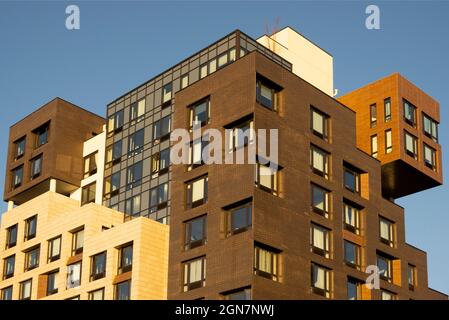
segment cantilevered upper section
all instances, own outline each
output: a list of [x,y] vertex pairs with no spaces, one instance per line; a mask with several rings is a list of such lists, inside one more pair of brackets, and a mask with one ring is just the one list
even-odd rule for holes
[[292,64],[292,72],[310,83],[330,96],[334,96],[333,77],[333,57],[328,53],[290,27],[287,27],[269,36],[265,35],[256,40]]
[[80,186],[80,182],[83,178],[83,143],[92,136],[101,133],[105,119],[60,98],[56,98],[10,127],[4,194],[4,200],[13,202],[17,204],[21,204],[51,189],[59,193],[67,195]]
[[438,125],[440,120],[439,103],[398,73],[396,73],[358,89],[337,99],[356,112],[357,129],[357,146],[364,151],[379,159],[382,165],[382,188],[383,196],[389,198],[397,198],[440,185],[443,183],[441,156],[441,147],[438,141]]

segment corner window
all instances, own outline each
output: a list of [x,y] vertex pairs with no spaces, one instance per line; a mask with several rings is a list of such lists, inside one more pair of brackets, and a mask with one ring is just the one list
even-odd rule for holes
[[436,171],[436,150],[424,143],[423,145],[424,157],[424,164],[429,168],[435,171]]
[[120,172],[116,172],[110,176],[105,179],[104,188],[104,192],[105,198],[109,198],[117,194],[118,194],[120,186]]
[[205,286],[206,276],[206,257],[201,257],[196,259],[188,261],[183,263],[184,278],[183,285],[183,291],[185,292],[200,288]]
[[92,183],[83,187],[82,188],[82,194],[81,205],[84,205],[88,203],[93,203],[95,202],[96,192],[96,182]]
[[206,222],[207,220],[206,215],[190,220],[184,223],[185,229],[185,235],[184,250],[188,250],[204,245],[206,242]]
[[371,135],[371,156],[375,158],[379,157],[378,156],[378,142],[377,135],[373,135],[372,137]]
[[61,236],[56,237],[48,241],[48,253],[47,262],[49,263],[57,260],[60,259],[61,249]]
[[268,80],[259,76],[256,83],[256,98],[258,103],[263,106],[273,111],[277,111],[279,106],[278,105],[280,87]]
[[48,136],[50,124],[49,122],[34,130],[33,131],[34,135],[35,133],[35,148],[37,148],[47,143],[48,141]]
[[316,224],[312,223],[310,230],[310,237],[311,251],[319,255],[329,258],[330,254],[330,230]]
[[170,105],[172,97],[172,83],[171,83],[164,85],[162,89],[162,107],[165,107]]
[[319,148],[312,145],[310,149],[311,154],[310,157],[312,171],[316,174],[317,174],[325,178],[325,179],[329,179],[329,162],[330,154],[325,151]]
[[416,127],[416,107],[405,99],[403,99],[404,113],[404,120],[409,124],[414,127]]
[[424,134],[436,142],[438,142],[438,123],[430,117],[423,113],[423,128]]
[[125,203],[125,214],[129,216],[138,216],[140,212],[141,206],[141,196],[139,195],[137,195],[127,199]]
[[353,268],[355,268],[359,270],[361,266],[361,250],[360,246],[356,244],[346,240],[344,240],[344,255],[345,263],[349,266]]
[[417,138],[407,132],[405,132],[405,152],[410,156],[415,159],[419,158],[418,157],[417,148]]
[[417,273],[416,268],[414,265],[408,264],[407,267],[407,272],[408,284],[409,290],[414,290],[417,284]]
[[3,259],[3,280],[9,279],[10,278],[14,276],[15,264],[15,255],[13,255]]
[[345,167],[344,168],[344,187],[348,190],[355,193],[360,193],[360,173],[351,168]]
[[170,135],[170,126],[171,120],[170,116],[167,116],[153,123],[153,133],[154,143],[158,143],[164,141],[168,139]]
[[382,217],[379,218],[380,237],[380,241],[384,243],[389,246],[393,247],[394,245],[394,223],[391,221]]
[[393,149],[392,144],[392,130],[390,129],[385,131],[385,153],[387,154],[391,153]]
[[311,184],[311,205],[312,209],[314,212],[324,216],[324,217],[328,218],[329,210],[329,203],[330,203],[329,199],[330,191],[329,191],[314,184]]
[[124,121],[124,110],[121,110],[109,117],[108,122],[108,133],[115,133],[119,132],[123,129]]
[[106,167],[109,167],[120,162],[122,154],[122,140],[119,140],[114,143],[106,149]]
[[264,246],[259,245],[255,245],[254,250],[254,274],[275,281],[279,281],[279,259],[280,251],[275,249]]
[[80,229],[77,229],[79,230],[72,232],[72,256],[79,254],[83,252],[84,242],[84,228]]
[[142,161],[141,161],[132,165],[127,168],[127,184],[126,186],[127,190],[131,189],[135,187],[141,183],[142,175]]
[[20,166],[16,168],[17,169],[12,170],[12,187],[13,189],[17,188],[21,186],[23,182],[23,165]]
[[96,255],[92,256],[91,261],[91,268],[90,281],[92,281],[100,279],[105,277],[106,275],[106,252],[103,252]]
[[102,289],[99,289],[89,292],[88,297],[89,300],[104,300],[104,288],[100,288]]
[[115,300],[130,300],[131,286],[131,280],[129,280],[116,284],[115,287]]
[[145,99],[142,99],[138,101],[131,104],[130,109],[130,121],[134,121],[137,122],[141,121],[144,117],[145,113]]
[[166,208],[168,204],[168,182],[166,182],[150,190],[150,213],[153,213],[159,210]]
[[196,122],[202,126],[203,126],[209,123],[210,117],[210,99],[208,96],[207,98],[200,101],[190,106],[189,107],[189,126],[191,130]]
[[248,201],[250,202],[236,205],[238,206],[233,206],[227,210],[226,215],[226,220],[227,234],[228,236],[232,235],[246,231],[251,228],[252,224],[252,201]]
[[388,98],[384,99],[384,121],[387,122],[391,121],[391,98]]
[[278,182],[279,170],[273,169],[269,167],[269,163],[268,165],[257,163],[255,167],[256,171],[255,176],[256,180],[255,183],[258,188],[262,190],[270,193],[274,195],[278,195]]
[[360,233],[360,208],[355,206],[355,205],[346,201],[343,203],[344,219],[344,228],[349,231],[359,235]]
[[39,266],[40,250],[40,246],[37,246],[25,252],[25,265],[24,270],[25,272],[36,268]]
[[330,299],[331,294],[331,290],[330,286],[331,280],[331,270],[314,263],[312,263],[311,270],[311,281],[312,291],[315,293]]
[[131,243],[120,248],[119,251],[119,266],[118,270],[120,274],[128,272],[132,270],[133,254],[133,244]]
[[376,104],[372,104],[371,106],[370,104],[370,127],[372,128],[376,126],[377,124],[377,106]]
[[379,268],[380,278],[389,282],[392,282],[393,273],[392,272],[392,259],[388,257],[378,253],[377,256],[377,267]]
[[37,215],[34,216],[29,218],[25,220],[25,241],[27,241],[36,237],[37,221]]
[[16,160],[20,158],[24,155],[25,149],[25,145],[26,141],[25,137],[19,139],[14,142],[14,159]]
[[347,294],[348,300],[362,300],[362,290],[363,282],[359,280],[351,278],[348,278],[347,283]]
[[151,173],[152,175],[157,174],[161,175],[167,173],[169,168],[170,160],[170,150],[171,149],[167,148],[155,154],[151,157]]
[[7,232],[6,241],[6,248],[4,249],[8,249],[13,247],[16,246],[17,242],[17,236],[18,228],[18,224],[16,224],[12,226],[8,228],[7,227],[6,234]]
[[325,140],[329,139],[328,138],[329,126],[328,121],[329,123],[329,116],[314,108],[311,108],[311,129],[313,134]]
[[208,192],[208,176],[204,176],[186,183],[186,206],[188,209],[197,207],[207,202]]
[[11,300],[12,300],[13,288],[13,286],[8,286],[10,287],[3,288],[1,291],[0,299],[4,301]]
[[29,300],[31,299],[32,289],[32,279],[29,279],[20,283],[19,300]]
[[76,288],[80,286],[81,284],[81,274],[82,262],[78,262],[67,266],[67,289]]
[[93,175],[97,173],[98,153],[99,152],[94,152],[84,158],[84,178],[88,178],[88,177]]
[[46,295],[49,296],[58,293],[58,286],[59,270],[55,271],[54,271],[47,274],[47,290]]

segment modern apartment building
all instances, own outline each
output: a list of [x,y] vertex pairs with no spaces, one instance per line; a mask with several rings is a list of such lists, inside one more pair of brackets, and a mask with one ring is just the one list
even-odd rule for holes
[[[83,254],[83,263],[106,249],[110,271],[104,282],[106,298],[112,298],[124,276],[117,271],[118,248],[131,241],[164,248],[164,236],[170,228],[167,250],[142,251],[139,260],[134,253],[131,298],[203,299],[447,299],[447,296],[428,288],[426,253],[406,243],[404,227],[404,209],[394,203],[394,198],[442,183],[440,160],[436,161],[436,169],[409,161],[409,155],[399,150],[407,150],[408,138],[392,140],[395,158],[368,150],[365,143],[374,134],[382,135],[387,128],[372,128],[365,118],[371,104],[390,97],[392,137],[404,129],[400,97],[422,109],[434,122],[438,123],[438,103],[429,104],[426,95],[404,80],[396,87],[379,85],[378,95],[352,93],[338,100],[334,98],[332,56],[289,27],[277,33],[254,40],[239,30],[235,31],[111,102],[107,108],[106,130],[87,141],[77,155],[84,163],[74,189],[61,193],[81,202],[80,211],[89,212],[103,204],[118,221],[110,222],[116,227],[101,233],[99,220],[96,229],[108,241]],[[238,150],[246,152],[255,142],[251,135],[240,140],[237,129],[277,129],[279,136],[277,170],[274,175],[263,161],[264,155],[257,154],[258,164],[204,164],[199,155],[208,148],[208,143],[197,139],[188,145],[190,164],[170,164],[170,133],[175,129],[192,130],[193,121],[200,121],[202,130],[217,129],[224,135],[231,130],[233,137],[221,150],[223,154],[233,154]],[[155,296],[144,295],[150,283],[133,276],[139,262],[145,270],[147,254],[160,270],[167,266],[165,287]],[[380,288],[372,291],[364,285],[371,265],[380,269]],[[148,223],[140,236],[121,240],[121,230]],[[413,129],[407,129],[435,150],[435,159],[440,159],[441,148]],[[69,234],[83,221],[82,217],[69,226],[55,227],[54,232]],[[95,289],[86,271],[82,275],[83,295]],[[405,174],[415,187],[405,186],[397,176]],[[76,296],[75,291],[66,290],[61,298]],[[11,200],[12,189],[5,188],[5,200]],[[34,199],[6,213],[10,216]],[[10,142],[11,147],[21,134],[17,132]],[[9,284],[0,282],[0,291]],[[0,242],[7,236],[2,230]],[[8,281],[20,280],[15,276]]]

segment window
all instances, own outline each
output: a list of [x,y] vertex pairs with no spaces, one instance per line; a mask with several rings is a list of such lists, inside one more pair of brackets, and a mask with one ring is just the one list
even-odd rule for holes
[[417,275],[416,268],[414,265],[408,264],[407,269],[408,281],[408,285],[410,290],[414,290],[416,286],[417,280]]
[[15,264],[15,254],[4,259],[3,260],[3,280],[8,279],[14,276]]
[[257,102],[263,106],[271,110],[276,111],[278,108],[278,93],[280,88],[270,81],[263,78],[259,76],[256,85],[256,92]]
[[328,218],[329,208],[329,197],[330,193],[329,191],[318,186],[314,184],[311,184],[311,202],[312,210],[316,213],[320,214]]
[[315,293],[325,297],[330,298],[331,291],[330,290],[330,281],[331,271],[328,269],[319,265],[312,263],[311,272],[311,281],[312,291]]
[[373,135],[372,137],[371,135],[371,156],[375,158],[377,158],[378,154],[378,142],[377,135]]
[[81,284],[81,274],[82,262],[78,262],[67,266],[67,289],[76,288],[80,286]]
[[42,155],[39,155],[31,160],[31,167],[30,178],[31,180],[36,178],[40,176],[42,169]]
[[348,300],[361,300],[362,298],[362,288],[363,282],[352,278],[348,278],[347,283],[347,292]]
[[37,221],[37,215],[34,216],[29,218],[25,220],[25,241],[27,241],[36,237]]
[[131,280],[129,280],[116,284],[115,287],[115,300],[130,300],[131,282]]
[[118,194],[120,186],[120,172],[116,172],[110,176],[105,179],[104,189],[105,196],[108,198]]
[[390,129],[385,131],[385,153],[388,154],[392,152],[392,130]]
[[16,160],[20,158],[24,155],[25,149],[25,145],[26,141],[25,137],[22,137],[14,142],[14,159]]
[[254,143],[254,123],[252,119],[248,120],[245,120],[242,122],[233,126],[232,128],[229,128],[230,132],[228,152],[232,152],[234,150],[247,146],[251,143]]
[[208,74],[208,65],[206,64],[204,64],[200,66],[200,79],[201,79],[207,76]]
[[227,234],[228,236],[242,232],[243,232],[251,228],[252,224],[252,201],[242,204],[238,204],[238,205],[229,209],[226,214],[226,218]]
[[355,193],[359,193],[360,191],[360,174],[354,170],[347,167],[344,167],[344,187],[348,190]]
[[311,146],[311,160],[310,158],[311,163],[311,167],[313,172],[327,179],[329,178],[329,154],[325,151],[321,149],[314,146]]
[[430,147],[426,144],[424,142],[423,146],[424,154],[424,164],[429,168],[435,171],[436,171],[436,150]]
[[115,164],[119,163],[121,159],[122,151],[122,140],[119,140],[114,143],[106,149],[106,164],[108,167]]
[[329,127],[328,129],[329,116],[314,108],[311,108],[311,129],[313,134],[323,139],[327,140],[328,139],[328,135]]
[[150,213],[153,213],[159,210],[167,207],[168,203],[168,182],[166,182],[150,190]]
[[104,288],[100,288],[102,289],[99,289],[89,292],[88,297],[89,300],[104,300]]
[[188,261],[183,263],[184,276],[183,287],[183,291],[185,292],[205,286],[206,274],[206,257],[201,257],[196,259]]
[[125,205],[125,212],[127,215],[134,216],[139,215],[141,207],[141,197],[140,195],[136,195],[126,200]]
[[380,241],[392,247],[394,246],[394,224],[393,222],[382,217],[379,218],[380,234]]
[[40,246],[37,246],[25,252],[25,263],[24,270],[25,272],[36,268],[39,266],[40,248]]
[[425,114],[423,112],[423,130],[425,135],[429,137],[436,142],[438,142],[438,123],[431,118]]
[[190,128],[192,129],[195,123],[196,124],[197,123],[203,126],[209,123],[210,115],[210,99],[208,96],[207,98],[200,101],[194,104],[189,107],[189,119]]
[[138,101],[131,104],[130,109],[130,121],[133,121],[138,122],[142,120],[144,116],[145,112],[145,99],[142,99]]
[[170,116],[167,116],[155,122],[154,121],[153,130],[153,137],[155,141],[153,142],[157,143],[168,139],[170,135],[170,124],[171,120]]
[[204,164],[208,153],[207,148],[208,145],[208,141],[205,141],[204,136],[203,138],[197,139],[193,141],[189,144],[189,164],[188,169],[189,171]]
[[84,228],[73,232],[72,233],[72,256],[79,254],[83,252],[84,240]]
[[256,245],[254,249],[254,274],[270,279],[274,281],[279,281],[279,259],[280,251],[270,248],[264,246]]
[[204,216],[199,217],[186,222],[185,223],[185,239],[184,246],[185,250],[192,249],[204,245],[206,242],[206,223],[207,219],[205,214]]
[[88,203],[93,203],[95,202],[96,192],[96,182],[92,183],[83,187],[82,188],[82,196],[81,205],[84,205]]
[[133,252],[133,245],[132,243],[119,248],[119,266],[118,270],[120,274],[131,271],[132,270]]
[[383,290],[381,290],[381,300],[396,300],[396,294],[393,293],[389,291]]
[[162,107],[164,107],[170,105],[172,97],[172,83],[171,83],[164,85],[162,89]]
[[34,130],[33,133],[35,134],[36,140],[35,144],[35,148],[37,148],[47,143],[48,141],[48,135],[50,124],[49,122]]
[[384,121],[387,122],[391,121],[391,100],[390,98],[386,98],[385,100],[384,98]]
[[194,208],[207,202],[208,192],[208,176],[204,176],[189,182],[186,185],[186,192],[187,198],[186,196],[187,201],[186,205],[188,209]]
[[383,279],[389,282],[392,282],[392,261],[390,258],[380,254],[377,254],[377,267],[379,268],[379,272],[381,279]]
[[344,218],[344,228],[347,230],[352,232],[356,234],[360,234],[360,210],[353,204],[348,202],[344,202],[343,204]]
[[181,79],[181,89],[182,89],[186,88],[189,84],[189,76],[190,75],[186,74],[182,76]]
[[131,189],[136,186],[140,184],[142,177],[142,161],[141,161],[129,166],[127,169],[127,190]]
[[415,159],[419,158],[418,157],[417,150],[417,138],[407,132],[405,132],[405,150],[407,154]]
[[251,288],[245,288],[243,289],[239,289],[231,291],[222,295],[225,300],[251,300]]
[[84,178],[86,178],[97,173],[97,172],[98,152],[94,152],[84,158]]
[[48,242],[48,252],[47,261],[48,263],[51,262],[58,260],[60,258],[61,250],[61,236],[58,236],[58,237],[51,239]]
[[311,223],[310,235],[311,251],[319,255],[329,258],[330,254],[330,230],[321,226]]
[[372,104],[371,106],[370,104],[370,127],[372,128],[376,126],[377,124],[377,106],[376,104]]
[[129,135],[128,150],[128,157],[131,156],[138,154],[143,150],[144,142],[144,129],[141,129]]
[[20,283],[20,292],[19,299],[22,300],[29,300],[31,299],[32,287],[32,279],[29,279]]
[[17,238],[18,224],[16,224],[12,226],[8,228],[7,227],[6,248],[7,249],[14,247],[17,243]]
[[78,296],[74,296],[69,298],[63,299],[66,300],[80,300],[80,295],[76,295]]
[[404,113],[404,120],[409,124],[414,127],[416,127],[416,107],[409,102],[407,100],[403,99]]
[[256,169],[255,177],[256,179],[255,183],[258,188],[277,196],[278,190],[278,170],[270,168],[269,165],[265,165],[258,162],[255,167]]
[[235,61],[235,49],[232,49],[227,52],[220,55],[217,59],[218,68],[221,68],[225,66],[229,63],[233,61]]
[[10,287],[3,288],[1,291],[1,295],[0,299],[5,301],[8,300],[12,300],[13,286],[8,286]]
[[52,272],[47,274],[47,296],[49,296],[57,293],[58,291],[58,286],[59,270]]
[[23,181],[23,165],[20,166],[16,168],[17,169],[12,170],[12,189],[17,188],[21,186]]
[[106,276],[106,251],[93,256],[92,255],[91,262],[91,270],[90,281],[92,281],[103,278]]
[[344,255],[345,263],[349,266],[358,269],[360,269],[361,265],[361,249],[359,245],[353,243],[346,240],[344,240]]
[[165,173],[168,172],[169,165],[170,161],[170,150],[171,149],[167,148],[153,155],[151,159],[151,174],[158,174],[160,175]]
[[113,132],[115,133],[121,131],[123,127],[124,123],[124,110],[120,110],[113,115],[109,117],[108,122],[108,133],[112,133]]

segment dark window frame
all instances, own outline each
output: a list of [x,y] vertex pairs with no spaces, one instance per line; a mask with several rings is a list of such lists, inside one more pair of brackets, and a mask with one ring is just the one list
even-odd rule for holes
[[[72,249],[71,247],[72,256],[74,256],[83,252],[84,246],[84,232],[85,230],[83,225],[82,227],[75,229],[77,230],[71,231],[72,237]],[[80,232],[83,232],[83,242],[81,247],[77,247],[78,239]]]
[[271,187],[266,186],[261,183],[260,172],[260,168],[263,166],[269,168],[270,168],[270,164],[263,164],[259,162],[255,165],[256,172],[255,173],[255,184],[258,189],[262,190],[271,194],[275,196],[278,196],[279,192],[279,187],[280,173],[279,173],[282,168],[279,165],[275,174],[271,174]]
[[[281,264],[280,262],[282,251],[265,245],[260,243],[254,243],[254,254],[253,271],[255,275],[263,277],[274,281],[279,283],[281,274],[280,269]],[[261,270],[259,263],[260,253],[261,249],[269,254],[270,264],[270,270],[265,271]]]
[[[161,175],[166,173],[169,171],[170,163],[170,148],[166,148],[156,153],[151,156],[151,174],[153,175],[157,175],[155,174]],[[164,154],[168,152],[168,158],[164,160],[166,160],[166,166],[162,168],[161,169],[162,158],[162,154]]]
[[[98,253],[90,257],[90,274],[89,276],[90,282],[100,279],[104,278],[106,277],[107,267],[107,251],[103,251],[103,252]],[[104,257],[104,259],[103,268],[99,271],[97,271],[97,261],[100,257]]]
[[[310,244],[311,252],[317,254],[326,258],[330,258],[331,256],[331,230],[327,228],[316,223],[312,222],[310,226]],[[323,231],[324,237],[323,242],[324,248],[319,248],[314,245],[315,241],[315,233],[314,231],[316,227],[316,229],[320,229]]]
[[[343,243],[344,261],[346,265],[352,268],[359,270],[361,270],[361,257],[362,255],[361,250],[362,250],[361,246],[351,241],[344,239]],[[346,253],[347,253],[347,249],[346,244],[353,246],[354,250],[354,257],[355,262],[348,261]]]
[[[133,124],[142,121],[145,117],[146,102],[145,97],[134,102],[130,105],[130,111],[129,115],[131,124]],[[139,114],[139,103],[143,101],[145,102],[143,110],[143,114]]]
[[[226,233],[227,237],[251,230],[252,226],[253,208],[253,202],[251,198],[244,203],[240,203],[237,205],[227,209],[226,214]],[[245,208],[245,214],[244,212],[246,222],[244,226],[239,228],[234,228],[234,221],[235,217],[234,216],[236,212]]]
[[128,158],[136,155],[141,153],[143,150],[145,143],[145,129],[143,128],[141,129],[136,131],[128,135]]
[[[168,115],[158,120],[153,123],[153,143],[155,144],[160,143],[169,139],[171,130],[172,122],[171,115]],[[167,132],[163,132],[162,129],[163,129],[163,125],[166,125],[165,121],[168,121],[168,128]]]
[[210,96],[206,96],[208,97],[203,98],[192,104],[187,107],[188,111],[188,127],[191,131],[193,128],[193,122],[197,114],[196,109],[198,107],[204,104],[205,103],[206,104],[206,108],[205,112],[206,114],[206,118],[205,120],[201,120],[200,126],[202,127],[210,123],[211,113],[210,115],[211,109],[211,101]]
[[[310,128],[312,133],[316,136],[326,141],[329,141],[329,127],[330,116],[319,110],[316,107],[312,106],[310,108]],[[322,121],[323,133],[320,132],[314,129],[314,112],[322,118]]]
[[[18,139],[13,142],[14,149],[13,153],[14,161],[15,161],[23,157],[25,153],[26,143],[26,136],[24,136]],[[21,145],[23,142],[23,146]]]
[[[128,280],[117,283],[114,286],[114,300],[131,300],[131,280]],[[127,294],[127,298],[129,299],[119,299],[120,295],[119,291],[120,289],[124,284],[127,284],[128,291]]]
[[[24,241],[28,241],[35,238],[37,233],[37,215],[35,215],[30,217],[25,220],[25,224]],[[31,227],[34,220],[34,230],[33,232]]]
[[[24,272],[25,272],[38,268],[40,264],[40,245],[27,249],[24,253],[25,257],[24,262]],[[32,253],[36,253],[37,258],[35,264],[31,264],[31,260],[30,260]]]
[[54,276],[59,275],[59,269],[57,269],[46,274],[47,280],[46,296],[50,296],[55,294],[58,293],[58,288],[56,278],[52,280],[54,281],[53,284],[53,285],[57,286],[54,288],[50,288],[51,280],[51,276]]
[[[23,185],[24,179],[24,166],[23,164],[11,170],[11,187],[12,189],[16,189]],[[20,177],[20,179],[16,179],[16,177]],[[20,175],[18,175],[18,172],[20,172]],[[15,181],[18,180],[18,182]]]
[[[119,257],[118,274],[121,274],[132,271],[134,250],[133,243],[132,241],[131,243],[129,243],[125,244],[118,248],[119,252]],[[125,250],[130,248],[131,246],[131,263],[129,264],[126,263],[125,255],[124,254]]]
[[[427,113],[422,112],[423,130],[424,135],[425,135],[434,141],[438,143],[438,127],[439,123],[433,119],[433,118],[426,114]],[[430,124],[430,133],[426,128],[426,119]]]
[[96,181],[93,182],[82,187],[82,194],[81,201],[81,205],[84,205],[90,203],[95,203],[96,195]]
[[[405,153],[416,160],[418,159],[418,139],[416,136],[405,130],[404,133],[404,143]],[[409,150],[407,144],[407,136],[410,136],[412,140],[413,150]]]
[[[280,86],[260,75],[257,75],[256,84],[256,102],[263,107],[275,112],[279,112],[280,92],[283,90]],[[271,94],[271,98],[269,99],[263,96],[261,90],[262,92],[262,86],[269,90]]]
[[[2,279],[5,280],[13,277],[15,273],[15,266],[16,256],[17,255],[13,254],[3,259],[3,266]],[[12,271],[8,272],[8,266],[9,266],[11,262],[10,262],[12,259]]]
[[373,128],[377,126],[377,105],[378,104],[374,103],[370,105],[370,127]]
[[[58,236],[48,240],[47,262],[48,263],[53,262],[59,260],[61,256],[62,244],[62,235],[60,235]],[[52,254],[54,243],[54,241],[58,240],[59,238],[59,253],[53,257]]]
[[[5,250],[13,247],[17,245],[18,233],[18,223],[15,224],[7,228],[6,229],[6,241]],[[15,230],[14,241],[12,241],[12,230]]]
[[[167,207],[168,206],[169,196],[169,184],[170,183],[167,182],[160,184],[155,187],[150,189],[149,192],[149,198],[150,196],[149,203],[149,211],[150,213],[154,213],[158,211]],[[160,194],[162,194],[165,186],[167,186],[166,189],[165,201],[163,201],[159,202],[160,198]],[[155,205],[152,201],[153,192],[155,192],[156,201]]]
[[[312,292],[327,298],[331,298],[332,288],[332,270],[319,264],[312,262],[311,267],[311,284]],[[324,288],[320,288],[315,286],[313,282],[314,276],[314,267],[322,269],[325,271],[325,277]]]
[[[207,203],[208,201],[208,175],[203,175],[201,176],[196,178],[185,182],[185,197],[186,209],[192,209],[200,206]],[[203,196],[202,198],[195,201],[193,201],[193,187],[196,181],[197,182],[201,180],[204,180],[203,185]]]
[[[87,178],[97,173],[97,165],[98,167],[97,161],[98,155],[98,151],[96,151],[84,157],[84,178]],[[93,162],[93,166],[92,164]]]
[[[433,148],[424,142],[423,143],[423,157],[424,165],[430,169],[434,171],[436,171],[437,165],[437,158],[436,153],[437,155],[437,150]],[[429,149],[431,154],[431,162],[429,162],[426,156],[426,149]]]
[[[203,287],[205,286],[206,278],[206,256],[203,256],[182,262],[183,268],[182,267],[183,276],[183,292],[186,292]],[[196,262],[197,261],[201,261],[201,271],[200,280],[194,282],[190,282],[191,267],[192,263]]]
[[[361,172],[348,167],[349,166],[344,165],[343,170],[343,184],[345,189],[356,194],[360,194],[361,192]],[[346,180],[347,176],[346,173],[347,173],[353,176],[354,188],[353,190],[350,185],[346,183],[348,182]]]
[[[207,242],[207,216],[206,214],[194,218],[184,222],[184,250],[186,251],[205,245]],[[202,239],[192,240],[192,223],[196,222],[197,221],[202,221]]]
[[389,97],[384,99],[384,121],[387,122],[391,121],[392,116],[391,113],[391,98]]
[[[126,174],[126,190],[129,190],[141,184],[143,176],[143,161],[139,161],[127,167]],[[131,179],[132,176],[132,181]]]
[[[310,146],[310,165],[311,171],[315,174],[324,178],[325,179],[329,180],[330,178],[330,172],[331,154],[325,150],[318,147],[312,144]],[[314,156],[313,158],[314,151],[323,156],[323,170],[317,169],[314,165]]]
[[[30,279],[25,280],[20,282],[19,285],[19,300],[31,300],[32,291],[33,287],[32,289],[33,282],[31,277]],[[25,284],[28,284],[26,283],[30,283],[30,296],[26,297],[24,295]]]
[[[49,139],[50,123],[50,121],[49,121],[45,123],[32,131],[32,132],[35,136],[35,142],[34,146],[36,150],[37,149],[44,145],[48,143]],[[42,137],[46,138],[45,139],[45,141],[42,141]]]
[[[349,231],[355,234],[360,235],[361,233],[361,223],[362,225],[361,216],[361,212],[364,208],[360,206],[347,200],[343,200],[343,221],[344,229]],[[346,221],[346,206],[350,207],[355,213],[355,224],[354,226]]]
[[[380,241],[390,247],[394,247],[395,245],[395,236],[396,238],[395,231],[395,222],[391,221],[391,220],[386,218],[382,216],[379,216],[379,237]],[[388,224],[389,232],[390,239],[389,237],[389,239],[382,237],[381,227],[381,223],[382,221]]]
[[[120,190],[120,184],[121,176],[120,171],[112,174],[104,179],[104,186],[106,186],[109,182],[110,188],[111,190],[108,191],[106,187],[104,189],[104,195],[103,195],[105,199],[108,199],[118,194]],[[114,177],[118,179],[118,186],[115,186],[115,184],[113,184],[114,180]],[[112,190],[114,186],[115,188],[116,189]]]
[[[331,201],[330,197],[331,195],[331,191],[320,186],[314,183],[311,183],[310,194],[311,192],[311,209],[312,211],[325,217],[325,218],[329,218]],[[314,204],[314,189],[319,189],[320,191],[324,191],[324,201],[323,206],[324,204],[324,209],[317,208]]]
[[[403,111],[404,115],[403,117],[405,122],[413,127],[416,127],[417,125],[417,107],[404,98],[403,100]],[[408,107],[412,109],[410,110],[414,112],[411,113],[412,117],[412,119],[407,118],[407,116],[406,116],[408,112],[406,110]]]

